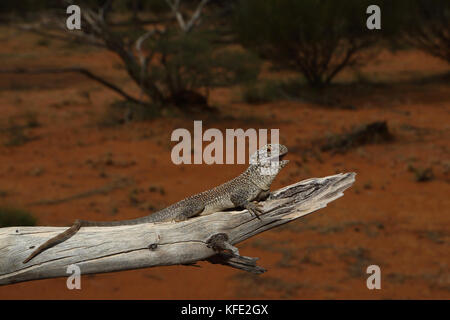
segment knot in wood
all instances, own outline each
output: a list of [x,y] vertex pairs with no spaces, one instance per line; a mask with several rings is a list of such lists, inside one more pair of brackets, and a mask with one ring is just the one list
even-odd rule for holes
[[225,249],[225,242],[227,242],[229,238],[227,234],[223,233],[219,233],[210,237],[207,242],[207,247],[210,248],[211,248],[216,251],[220,251]]

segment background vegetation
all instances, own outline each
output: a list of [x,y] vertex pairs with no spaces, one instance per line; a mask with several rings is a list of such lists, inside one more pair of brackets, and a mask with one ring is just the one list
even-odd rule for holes
[[[142,104],[152,109],[151,114],[156,115],[162,110],[173,106],[184,112],[211,111],[208,104],[208,89],[219,86],[228,86],[240,83],[247,86],[243,97],[247,102],[256,103],[298,95],[303,82],[314,88],[323,89],[330,86],[335,78],[345,69],[356,71],[376,57],[379,48],[388,43],[393,48],[415,47],[449,62],[450,50],[449,1],[435,0],[432,5],[427,1],[420,0],[378,1],[382,14],[382,30],[370,30],[366,29],[366,8],[373,2],[362,0],[349,0],[342,2],[327,0],[256,0],[214,1],[118,0],[114,1],[84,0],[79,3],[83,9],[83,37],[67,37],[66,41],[78,41],[103,46],[119,56],[130,78],[142,91],[138,98],[117,87],[107,79],[101,79],[132,103],[127,104],[126,114],[130,115],[134,106]],[[42,14],[53,15],[60,14],[68,3],[55,0],[38,2],[30,1],[8,2],[0,4],[3,19],[14,17],[42,20]],[[257,83],[261,60],[269,62],[274,69],[291,71],[299,74],[293,83]],[[84,74],[96,80],[100,77],[83,70]],[[184,17],[184,25],[180,21],[179,17]],[[50,38],[56,34],[47,33]]]

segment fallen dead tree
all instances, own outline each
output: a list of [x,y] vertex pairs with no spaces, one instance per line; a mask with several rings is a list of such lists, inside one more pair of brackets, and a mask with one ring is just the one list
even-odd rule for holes
[[359,126],[349,132],[328,137],[321,147],[321,151],[329,151],[339,153],[345,152],[352,148],[355,148],[363,145],[393,141],[394,137],[389,129],[386,121],[377,121]]
[[266,270],[256,265],[257,258],[242,256],[234,245],[262,232],[294,220],[324,207],[330,202],[342,196],[344,191],[352,185],[355,179],[355,173],[347,173],[318,178],[313,178],[293,184],[273,192],[267,200],[261,203],[263,212],[259,219],[250,214],[247,210],[220,212],[194,218],[181,222],[150,223],[128,226],[83,228],[73,237],[44,252],[25,265],[22,262],[34,248],[65,229],[60,227],[10,227],[0,229],[0,285],[39,279],[67,276],[67,267],[75,264],[80,268],[82,274],[90,274],[168,265],[191,265],[204,260],[217,264],[222,264],[254,273],[262,273]]

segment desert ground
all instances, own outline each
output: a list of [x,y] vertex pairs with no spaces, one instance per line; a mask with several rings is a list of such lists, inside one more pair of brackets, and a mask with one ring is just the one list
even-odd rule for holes
[[[356,75],[353,71],[346,71],[336,79],[337,87],[331,90],[332,105],[301,99],[280,100],[261,104],[247,104],[240,97],[240,87],[218,88],[211,91],[208,103],[220,111],[219,115],[203,119],[203,128],[256,128],[280,128],[280,142],[288,146],[290,163],[274,181],[273,190],[305,179],[353,171],[357,173],[355,184],[339,199],[313,214],[258,235],[238,245],[241,254],[260,258],[258,263],[269,271],[258,276],[223,266],[200,261],[198,266],[170,266],[82,276],[82,290],[67,290],[65,277],[0,286],[0,299],[350,299],[450,299],[450,97],[449,64],[414,49],[393,52],[384,50]],[[244,170],[245,165],[174,165],[169,157],[174,143],[169,138],[175,128],[193,129],[193,117],[169,116],[108,126],[108,106],[122,97],[79,74],[6,75],[0,74],[0,124],[4,129],[0,136],[0,204],[26,209],[36,217],[38,225],[67,226],[77,219],[100,220],[119,220],[143,216],[198,192],[206,190],[232,178]],[[140,91],[130,82],[116,55],[101,49],[73,45],[2,27],[0,57],[2,68],[83,66],[125,88],[138,97]],[[385,121],[393,137],[392,141],[365,144],[333,152],[320,150],[321,141],[374,121]],[[381,267],[381,290],[368,290],[366,268],[374,264]],[[29,126],[19,133],[10,128],[12,123],[24,123]],[[265,71],[260,77],[284,77]]]

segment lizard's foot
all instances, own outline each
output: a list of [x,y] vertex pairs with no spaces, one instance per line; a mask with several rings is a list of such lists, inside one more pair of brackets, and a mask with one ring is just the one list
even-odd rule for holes
[[250,213],[260,220],[261,220],[260,215],[263,214],[263,210],[262,212],[261,207],[259,204],[255,204],[255,203],[250,202],[243,206],[250,212]]
[[175,218],[170,221],[174,222],[180,222],[188,220],[188,216],[187,218],[185,215],[180,215]]

